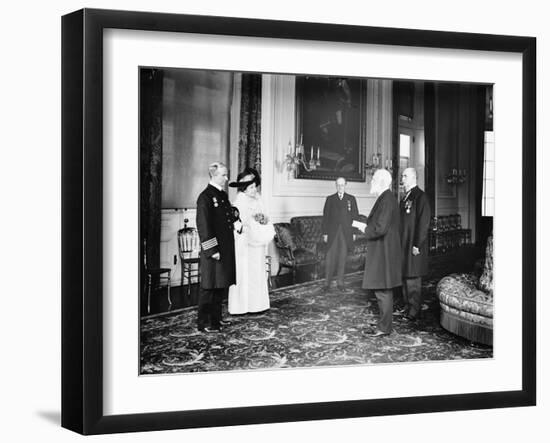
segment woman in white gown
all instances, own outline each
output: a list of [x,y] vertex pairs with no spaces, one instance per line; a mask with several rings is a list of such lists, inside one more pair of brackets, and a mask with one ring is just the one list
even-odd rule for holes
[[237,181],[228,186],[238,187],[238,194],[233,204],[238,208],[243,226],[241,234],[235,233],[236,284],[229,288],[228,305],[229,314],[240,314],[261,312],[269,309],[270,305],[267,281],[266,266],[266,246],[273,238],[275,234],[273,225],[268,218],[260,195],[257,188],[260,183],[260,177],[256,170],[248,168],[237,176]]

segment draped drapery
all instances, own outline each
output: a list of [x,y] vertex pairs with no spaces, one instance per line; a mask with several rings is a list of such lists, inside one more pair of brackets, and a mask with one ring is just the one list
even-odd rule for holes
[[[140,245],[141,257],[146,253],[148,267],[153,268],[160,267],[160,243],[162,184],[162,113],[163,71],[156,69],[140,69],[140,76],[140,220]],[[142,250],[145,244],[147,251]]]
[[472,143],[475,154],[475,164],[477,167],[474,172],[475,188],[476,240],[478,244],[481,240],[484,247],[486,239],[481,239],[482,227],[482,216],[483,187],[484,143],[485,121],[485,110],[486,86],[478,85],[472,85],[466,87],[469,92],[469,101],[471,112],[469,113],[470,119],[470,123],[473,133],[473,138]]
[[[462,167],[468,167],[467,171],[469,183],[469,196],[473,217],[469,223],[478,242],[481,225],[481,213],[483,182],[483,169],[485,109],[485,86],[481,85],[451,84],[443,84],[436,86],[431,82],[426,82],[424,88],[424,115],[426,179],[425,190],[429,197],[435,216],[437,211],[436,199],[439,192],[435,182],[435,175],[436,165],[441,168],[441,162],[451,168],[456,168],[458,158],[463,158]],[[443,150],[447,150],[452,157],[442,158]],[[462,154],[457,150],[463,149]]]
[[238,161],[239,171],[243,170],[247,167],[253,167],[261,173],[261,107],[262,79],[261,74],[242,74],[241,93],[241,102],[239,134],[239,144]]
[[431,82],[426,82],[424,85],[424,118],[425,140],[425,191],[428,196],[430,205],[432,209],[434,216],[436,207],[435,202],[435,149],[436,137],[435,114],[435,85]]

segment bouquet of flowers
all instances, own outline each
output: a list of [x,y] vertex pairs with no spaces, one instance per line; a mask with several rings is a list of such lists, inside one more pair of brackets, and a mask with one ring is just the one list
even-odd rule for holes
[[261,246],[266,245],[275,237],[275,232],[273,224],[269,222],[268,216],[264,213],[258,212],[252,216],[253,221],[250,224],[250,228],[248,232],[248,241],[250,245],[255,246]]
[[261,213],[255,213],[253,217],[255,221],[262,225],[266,225],[269,221],[268,217],[265,214]]

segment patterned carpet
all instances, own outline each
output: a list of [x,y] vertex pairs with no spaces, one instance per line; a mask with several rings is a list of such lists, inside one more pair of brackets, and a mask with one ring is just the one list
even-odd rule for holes
[[271,309],[263,313],[227,317],[233,324],[221,334],[199,333],[196,329],[196,309],[192,308],[141,320],[141,374],[150,374],[301,367],[346,365],[441,360],[492,358],[492,347],[474,345],[443,330],[439,325],[439,306],[435,294],[435,282],[427,282],[423,287],[424,301],[422,319],[413,324],[394,316],[394,332],[389,336],[374,338],[367,336],[378,318],[377,300],[360,288],[362,274],[347,275],[346,285],[354,291],[348,294],[333,292],[326,293],[321,290],[322,282],[314,282],[278,289],[271,294]]

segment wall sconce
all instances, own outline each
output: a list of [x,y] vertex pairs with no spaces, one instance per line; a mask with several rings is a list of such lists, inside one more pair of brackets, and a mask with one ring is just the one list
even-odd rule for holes
[[450,173],[446,175],[446,180],[448,184],[458,185],[464,183],[466,179],[467,175],[466,169],[461,169],[463,170],[453,168]]
[[[372,155],[372,163],[365,163],[365,169],[368,175],[372,177],[377,170],[382,168],[382,156],[379,152]],[[393,163],[391,159],[386,159],[384,165],[385,169],[386,169],[391,173],[393,173]]]
[[306,159],[303,143],[303,134],[300,138],[300,143],[293,147],[291,141],[289,141],[288,148],[285,160],[286,168],[288,172],[295,171],[300,165],[308,172],[316,170],[321,165],[320,158],[320,147],[317,147],[316,152],[317,156],[315,157],[314,147],[311,145],[310,151],[309,160]]
[[380,165],[381,161],[381,155],[380,153],[376,153],[372,155],[372,163],[368,163],[368,161],[365,165],[365,169],[368,174],[372,177],[376,171],[378,169],[382,166]]

